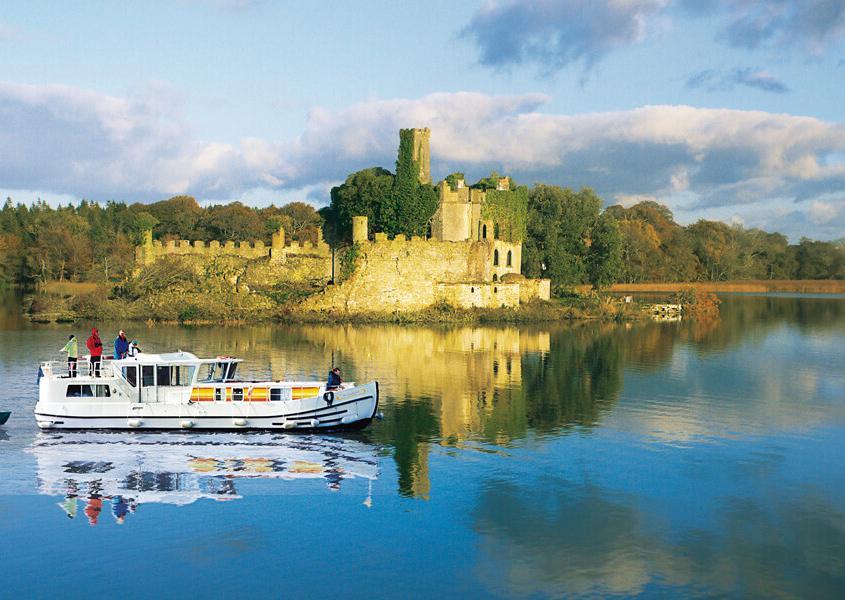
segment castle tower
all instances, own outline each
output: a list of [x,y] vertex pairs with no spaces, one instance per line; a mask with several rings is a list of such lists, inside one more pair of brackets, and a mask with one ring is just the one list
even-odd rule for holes
[[419,183],[424,184],[431,183],[430,158],[431,160],[430,143],[431,132],[429,128],[415,128],[411,130],[413,135],[412,149],[413,160],[419,163]]
[[353,243],[357,243],[366,242],[368,239],[368,216],[352,216],[352,231]]

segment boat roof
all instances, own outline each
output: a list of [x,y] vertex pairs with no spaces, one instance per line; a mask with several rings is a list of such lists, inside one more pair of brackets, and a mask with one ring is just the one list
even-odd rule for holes
[[241,362],[241,359],[227,356],[221,356],[213,358],[199,358],[195,354],[184,351],[166,353],[141,353],[134,357],[112,361],[116,364],[121,365],[148,364],[202,364],[226,362]]

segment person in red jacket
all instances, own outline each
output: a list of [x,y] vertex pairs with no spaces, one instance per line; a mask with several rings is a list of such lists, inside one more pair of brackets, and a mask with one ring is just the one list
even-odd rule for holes
[[100,366],[103,346],[97,330],[96,328],[92,328],[92,334],[87,340],[86,345],[90,352],[91,374],[95,377],[100,377]]

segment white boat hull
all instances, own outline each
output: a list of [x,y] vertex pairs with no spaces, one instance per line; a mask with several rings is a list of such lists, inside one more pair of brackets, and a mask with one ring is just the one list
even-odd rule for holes
[[35,415],[39,428],[46,430],[68,429],[127,430],[266,430],[299,431],[358,429],[365,427],[377,413],[379,397],[378,382],[373,382],[309,398],[271,402],[167,402],[133,403],[124,401],[72,402],[41,399],[36,406]]

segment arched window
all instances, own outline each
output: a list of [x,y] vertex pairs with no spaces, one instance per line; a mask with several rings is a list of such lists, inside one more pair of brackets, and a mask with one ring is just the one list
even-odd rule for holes
[[512,252],[510,249],[507,254],[506,263],[506,264],[508,267],[512,266]]
[[498,249],[495,249],[494,252],[493,261],[493,265],[498,267],[499,263],[499,256]]
[[482,239],[487,239],[487,227],[485,223],[482,227]]
[[498,277],[497,274],[494,273],[493,276],[493,280],[494,282],[498,281]]

